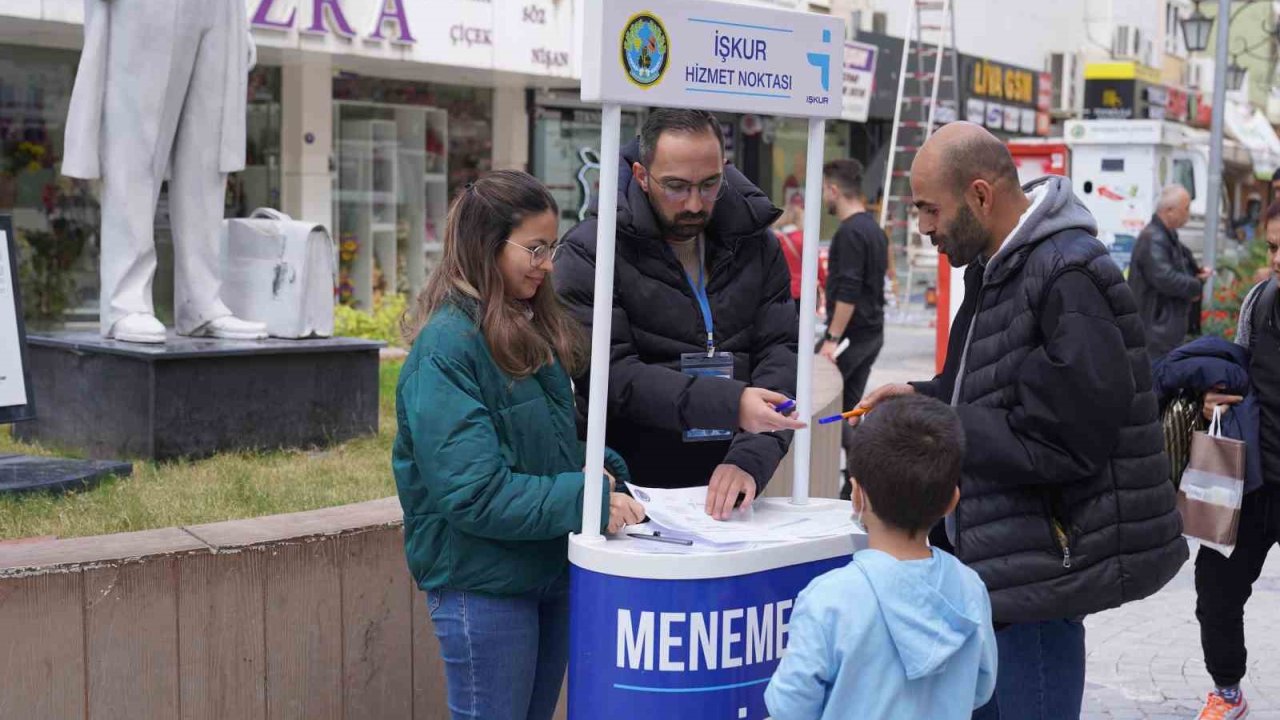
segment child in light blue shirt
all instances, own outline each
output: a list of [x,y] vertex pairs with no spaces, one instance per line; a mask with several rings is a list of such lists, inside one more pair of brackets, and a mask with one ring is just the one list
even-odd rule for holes
[[948,554],[929,547],[926,534],[936,521],[953,511],[959,496],[957,485],[964,452],[964,434],[952,409],[933,399],[909,395],[881,402],[858,426],[848,460],[853,486],[853,515],[868,531],[868,548],[857,553],[850,564],[816,578],[799,596],[790,620],[788,648],[764,695],[773,720],[966,720],[991,698],[996,680],[997,652],[987,591],[977,574]]

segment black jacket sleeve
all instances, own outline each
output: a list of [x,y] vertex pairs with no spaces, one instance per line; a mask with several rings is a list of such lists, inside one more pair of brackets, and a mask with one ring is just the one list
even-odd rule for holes
[[[779,244],[775,238],[769,237],[762,255],[764,260],[764,283],[755,317],[751,363],[751,385],[795,397],[798,320],[790,291],[790,274]],[[790,445],[794,433],[788,432],[757,434],[741,432],[734,436],[724,462],[737,466],[754,477],[759,492],[763,492]]]
[[956,409],[965,431],[968,450],[963,469],[986,480],[1015,484],[1063,484],[1094,476],[1110,456],[1134,397],[1135,384],[1123,338],[1103,292],[1085,271],[1073,268],[1051,282],[1038,316],[1043,345],[1034,349],[1023,362],[1016,385],[1017,403],[1011,410],[963,405]]
[[1143,244],[1133,261],[1142,267],[1145,277],[1153,288],[1160,294],[1184,300],[1193,300],[1201,297],[1202,287],[1200,280],[1185,269],[1182,252],[1176,240],[1159,229],[1151,229],[1150,241]]
[[[747,384],[737,380],[707,377],[693,377],[674,369],[643,363],[635,350],[627,311],[618,304],[615,292],[611,328],[609,406],[611,414],[624,415],[635,422],[679,433],[691,428],[737,429],[740,397]],[[585,242],[569,242],[566,235],[566,247],[553,267],[556,291],[571,313],[589,332],[592,324],[595,266],[594,256],[587,253]],[[589,370],[574,380],[583,389],[580,396],[585,397],[589,381]],[[578,225],[570,234],[595,232],[595,222]]]

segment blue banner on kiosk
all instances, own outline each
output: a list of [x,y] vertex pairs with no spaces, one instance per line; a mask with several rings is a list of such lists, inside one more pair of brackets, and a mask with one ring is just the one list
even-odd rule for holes
[[816,576],[849,563],[849,555],[739,576],[696,580],[666,580],[617,577],[572,566],[571,589],[570,720],[609,718],[729,720],[763,720],[769,716],[762,696],[786,646],[789,618],[797,596]]

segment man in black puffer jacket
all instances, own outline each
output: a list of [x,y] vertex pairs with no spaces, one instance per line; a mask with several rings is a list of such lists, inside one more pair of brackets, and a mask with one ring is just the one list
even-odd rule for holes
[[1085,662],[1083,616],[1151,595],[1172,578],[1188,556],[1165,456],[1142,324],[1131,291],[1096,235],[1095,222],[1061,177],[1044,178],[1021,189],[1009,149],[980,126],[953,122],[934,134],[916,158],[910,177],[921,228],[955,267],[965,267],[965,299],[952,325],[944,371],[930,382],[881,387],[861,403],[869,407],[887,396],[917,392],[951,402],[964,425],[967,447],[959,506],[937,538],[982,577],[990,591],[999,647],[999,678],[995,697],[974,718],[1077,718],[1081,708]]
[[[804,425],[774,410],[795,392],[797,325],[787,264],[770,226],[781,212],[733,166],[725,163],[720,123],[704,111],[659,109],[650,112],[638,140],[622,149],[619,176],[607,444],[623,456],[637,485],[653,487],[708,486],[707,513],[725,519],[739,499],[745,508],[762,491],[788,449],[793,429]],[[572,313],[588,328],[592,320],[597,222],[594,216],[570,230],[562,240],[565,247],[553,270],[556,289]],[[579,410],[586,414],[589,381],[576,377]]]

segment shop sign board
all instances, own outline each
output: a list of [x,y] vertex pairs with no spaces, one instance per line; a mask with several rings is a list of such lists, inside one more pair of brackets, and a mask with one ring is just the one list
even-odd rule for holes
[[1098,79],[1096,80],[1086,80],[1084,98],[1084,116],[1089,119],[1132,119],[1137,117],[1137,101],[1138,95],[1136,81],[1129,79]]
[[11,218],[7,216],[0,216],[0,424],[31,419],[34,415],[29,373],[27,367],[26,346],[17,274],[17,256]]
[[1165,125],[1162,121],[1148,120],[1127,121],[1123,120],[1068,120],[1065,127],[1064,136],[1069,144],[1157,145],[1165,141]]
[[959,76],[966,119],[984,124],[987,128],[1013,134],[1032,135],[1039,134],[1034,114],[1043,105],[1047,106],[1051,99],[1051,91],[1039,72],[979,57],[960,55]]
[[513,72],[539,76],[570,77],[574,76],[574,3],[569,0],[454,0],[428,3],[409,0],[245,0],[256,41],[264,45],[331,53]]
[[647,106],[700,107],[710,110],[797,117],[840,118],[843,108],[844,25],[840,19],[823,15],[759,9],[745,16],[739,6],[703,0],[653,0],[637,13],[626,0],[601,0],[587,4],[586,28],[605,28],[586,32],[582,84],[583,101]]
[[975,98],[968,98],[966,104],[965,119],[969,122],[980,124],[985,123],[987,105],[983,100]]
[[843,60],[844,74],[843,92],[844,100],[842,118],[849,121],[864,123],[868,120],[872,95],[874,91],[878,48],[866,43],[846,41]]

